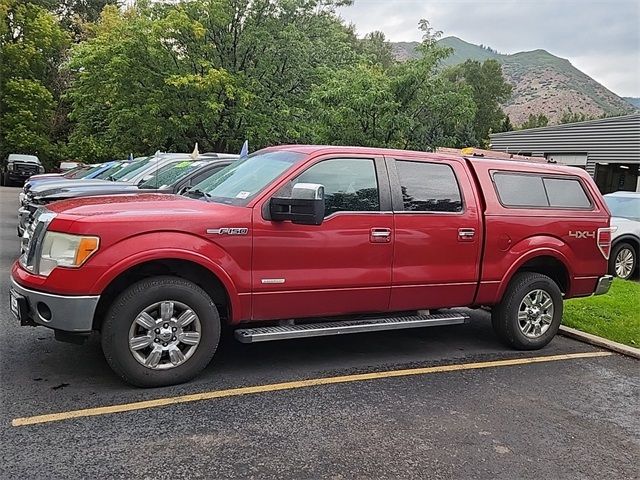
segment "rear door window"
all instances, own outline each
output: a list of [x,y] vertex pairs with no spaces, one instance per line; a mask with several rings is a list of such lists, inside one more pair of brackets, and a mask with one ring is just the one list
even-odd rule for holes
[[425,162],[396,160],[395,163],[399,178],[403,203],[403,210],[413,212],[462,212],[462,199],[459,187],[453,171],[450,165]]

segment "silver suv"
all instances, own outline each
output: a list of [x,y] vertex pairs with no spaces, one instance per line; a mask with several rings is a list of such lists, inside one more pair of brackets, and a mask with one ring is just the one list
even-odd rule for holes
[[612,240],[612,248],[609,263],[609,273],[624,279],[632,277],[638,266],[638,259],[640,255],[640,192],[618,191],[603,196],[612,215],[611,225],[614,229]]

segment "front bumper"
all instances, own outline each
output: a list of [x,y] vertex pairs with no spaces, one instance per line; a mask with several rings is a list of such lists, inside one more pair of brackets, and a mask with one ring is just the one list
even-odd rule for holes
[[100,296],[69,296],[53,294],[32,290],[21,286],[12,278],[11,290],[24,300],[21,306],[21,325],[41,325],[57,330],[76,333],[87,333],[92,331],[95,312]]
[[594,295],[599,295],[606,294],[609,290],[613,281],[613,275],[606,275],[599,278],[595,290]]
[[9,181],[13,182],[17,182],[21,184],[24,184],[28,179],[31,176],[37,173],[25,172],[18,172],[8,171],[8,177]]

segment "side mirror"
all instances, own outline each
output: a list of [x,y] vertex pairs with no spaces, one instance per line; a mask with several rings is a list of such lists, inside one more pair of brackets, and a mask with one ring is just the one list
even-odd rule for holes
[[303,183],[293,185],[291,197],[285,198],[273,197],[270,201],[270,216],[273,221],[280,221],[289,220],[293,223],[297,224],[312,225],[319,225],[323,223],[325,213],[324,186],[319,184]]

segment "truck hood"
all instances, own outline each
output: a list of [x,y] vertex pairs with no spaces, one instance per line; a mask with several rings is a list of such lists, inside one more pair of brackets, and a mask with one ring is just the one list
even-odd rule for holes
[[190,199],[179,195],[151,193],[140,193],[138,194],[126,194],[114,196],[101,196],[77,198],[59,201],[48,205],[47,209],[66,217],[90,217],[99,216],[101,220],[111,217],[132,219],[137,218],[147,220],[152,217],[179,216],[185,218],[190,216],[205,215],[211,215],[212,210],[234,211],[239,208],[217,203],[210,203],[203,200]]
[[51,202],[56,200],[80,197],[89,196],[108,195],[128,193],[136,193],[139,189],[134,185],[122,182],[111,182],[96,184],[88,181],[81,184],[51,186],[50,184],[44,184],[49,188],[36,190],[31,193],[33,199],[38,201]]
[[58,178],[62,177],[63,173],[44,173],[46,174],[41,174],[33,175],[29,177],[29,181],[30,181],[53,178]]
[[52,177],[48,178],[40,179],[29,184],[31,188],[27,190],[35,195],[50,189],[63,188],[68,188],[76,186],[101,185],[106,185],[113,184],[113,182],[107,180],[73,179],[63,179]]

